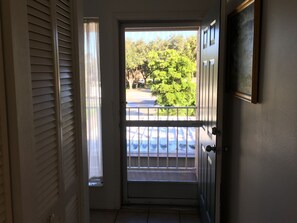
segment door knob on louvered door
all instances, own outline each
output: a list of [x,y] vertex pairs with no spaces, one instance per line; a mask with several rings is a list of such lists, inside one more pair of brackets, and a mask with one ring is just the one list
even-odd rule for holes
[[49,223],[55,223],[56,221],[55,222],[56,217],[54,213],[52,213],[49,217]]

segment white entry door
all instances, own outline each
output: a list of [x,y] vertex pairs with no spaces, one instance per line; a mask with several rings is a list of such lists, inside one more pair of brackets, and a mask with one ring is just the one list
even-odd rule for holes
[[222,150],[217,147],[219,137],[216,136],[219,132],[218,127],[218,100],[219,66],[218,67],[219,57],[219,45],[220,23],[220,1],[216,0],[214,6],[204,20],[201,29],[201,63],[200,84],[199,97],[200,95],[199,111],[200,119],[203,123],[202,128],[200,128],[199,135],[198,158],[199,165],[198,169],[199,193],[200,206],[203,219],[203,222],[210,223],[219,222],[219,215],[217,215],[219,204],[219,197],[218,191],[219,183],[218,178],[220,165],[217,165],[218,157],[221,154]]

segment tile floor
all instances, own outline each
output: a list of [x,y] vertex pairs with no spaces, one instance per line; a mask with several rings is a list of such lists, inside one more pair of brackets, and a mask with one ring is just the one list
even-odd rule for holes
[[156,207],[125,207],[120,210],[91,210],[90,219],[90,223],[200,223],[199,217],[198,210],[191,208],[186,208]]

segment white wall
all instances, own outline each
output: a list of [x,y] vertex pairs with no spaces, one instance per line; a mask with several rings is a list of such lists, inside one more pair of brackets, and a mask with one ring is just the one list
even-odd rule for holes
[[[224,199],[222,204],[223,222],[232,223],[278,223],[283,222],[290,223],[297,222],[297,90],[297,9],[297,0],[263,0],[260,75],[259,94],[261,99],[259,104],[250,104],[235,98],[228,94],[226,100],[227,104],[225,112],[226,117],[224,133],[228,135],[225,144],[230,148],[229,152],[224,154],[224,186],[222,193]],[[229,0],[228,11],[232,10],[241,0]]]
[[84,0],[84,17],[99,17],[100,29],[100,49],[101,59],[103,110],[103,145],[104,167],[104,187],[100,188],[92,188],[90,191],[90,202],[91,208],[119,208],[121,203],[121,173],[120,138],[119,125],[120,121],[119,112],[119,68],[118,41],[119,37],[118,28],[118,20],[125,20],[200,20],[207,10],[210,1],[208,0],[123,0]]

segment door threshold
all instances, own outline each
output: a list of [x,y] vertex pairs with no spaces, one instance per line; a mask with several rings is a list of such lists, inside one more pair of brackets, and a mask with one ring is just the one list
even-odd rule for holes
[[131,169],[127,171],[127,173],[128,181],[139,182],[145,182],[143,181],[152,182],[175,182],[192,183],[196,183],[197,181],[195,170],[147,170]]
[[164,209],[169,208],[176,208],[185,207],[183,208],[192,207],[198,207],[199,203],[198,200],[194,199],[167,199],[149,198],[129,198],[127,202],[123,205],[126,207],[132,206],[130,207],[137,206],[147,206],[157,208],[161,208],[163,207]]
[[197,213],[199,210],[199,206],[197,205],[173,205],[163,204],[165,205],[159,204],[123,204],[121,207],[121,209],[128,210],[149,210],[168,211],[184,211],[188,213]]

